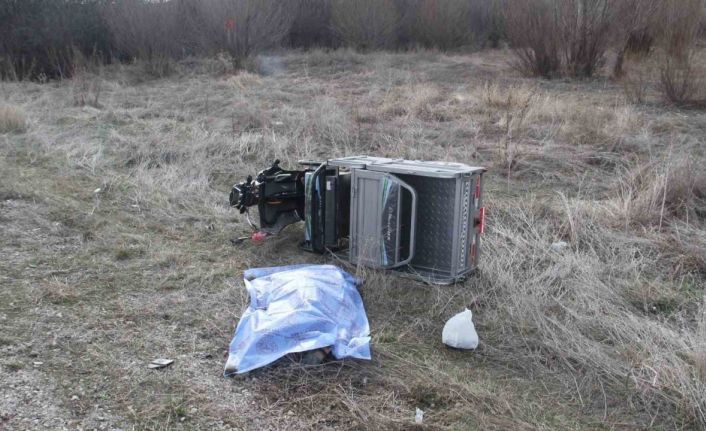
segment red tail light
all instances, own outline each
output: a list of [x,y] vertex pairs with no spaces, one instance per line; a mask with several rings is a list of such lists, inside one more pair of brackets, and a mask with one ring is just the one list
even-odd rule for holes
[[483,234],[485,229],[485,207],[481,207],[479,210],[478,219],[478,223],[477,221],[479,232],[479,233]]

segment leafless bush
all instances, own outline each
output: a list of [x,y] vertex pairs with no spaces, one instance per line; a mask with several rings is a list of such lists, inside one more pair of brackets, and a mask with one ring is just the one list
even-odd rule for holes
[[618,50],[615,63],[613,67],[613,75],[618,78],[624,76],[623,65],[627,58],[636,60],[643,59],[650,54],[656,38],[659,18],[660,2],[656,0],[621,0],[617,2],[614,30],[616,34],[616,45]]
[[103,62],[107,59],[110,48],[110,36],[100,14],[100,2],[96,0],[35,0],[31,1],[8,1],[0,2],[0,79],[20,80],[25,79],[44,80],[48,78],[67,78],[71,76],[75,53],[82,53],[87,56],[92,53],[100,55]]
[[506,29],[508,39],[512,46],[516,55],[518,69],[530,75],[540,76],[550,78],[558,74],[561,68],[560,49],[556,34],[558,30],[553,9],[549,3],[543,0],[508,0],[504,5],[504,17],[507,24]]
[[289,45],[297,47],[331,47],[336,45],[334,35],[330,25],[331,21],[331,0],[298,0],[295,15],[289,35]]
[[698,36],[700,22],[704,12],[704,6],[702,0],[668,0],[663,4],[663,25],[661,31],[661,44],[663,52],[660,71],[660,91],[668,102],[683,106],[706,106],[706,65],[700,63],[695,51],[695,46]]
[[397,33],[400,23],[400,15],[393,0],[334,0],[332,6],[332,25],[338,36],[348,45],[363,49],[393,48],[397,38]]
[[148,3],[142,0],[121,0],[109,4],[104,11],[104,16],[112,35],[117,49],[124,56],[130,59],[140,58],[149,61],[153,59],[166,56],[175,57],[179,54],[179,48],[176,36],[178,29],[175,11],[176,3],[166,2]]
[[507,36],[517,55],[519,68],[529,74],[547,77],[551,77],[561,73],[578,77],[591,77],[602,63],[609,40],[609,33],[612,16],[611,2],[607,0],[505,0],[504,7]]
[[679,106],[697,108],[706,107],[706,80],[703,75],[706,71],[702,67],[700,71],[695,70],[693,57],[690,56],[680,60],[666,55],[663,61],[660,72],[660,83],[659,88],[665,100]]
[[603,62],[605,52],[608,47],[610,31],[613,17],[612,4],[611,0],[562,0],[558,12],[561,17],[560,31],[558,35],[564,43],[562,43],[565,66],[569,75],[580,77],[589,77],[593,75]]
[[483,38],[489,47],[496,48],[500,45],[500,42],[506,38],[506,27],[502,10],[502,0],[491,0],[487,1],[481,2],[481,9],[482,13],[480,15],[484,21],[482,26],[483,30]]
[[288,9],[288,3],[274,0],[179,0],[153,3],[142,0],[122,0],[107,6],[105,15],[119,51],[129,58],[139,58],[145,60],[148,73],[155,76],[166,76],[173,68],[172,61],[188,55],[207,55],[227,51],[236,67],[241,67],[245,59],[255,52],[278,45],[288,33],[293,16]]
[[204,18],[204,34],[212,50],[221,50],[229,53],[236,67],[242,67],[244,60],[256,52],[279,45],[287,35],[290,29],[292,21],[292,11],[288,9],[288,2],[283,2],[276,0],[211,0],[198,3],[199,7],[199,12]]
[[425,46],[445,50],[470,44],[473,39],[473,28],[471,24],[473,4],[470,0],[422,0],[417,15],[413,29],[413,38]]

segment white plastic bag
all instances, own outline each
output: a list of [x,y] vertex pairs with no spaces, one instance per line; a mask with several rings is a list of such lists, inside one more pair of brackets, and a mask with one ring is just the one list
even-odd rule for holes
[[479,341],[478,335],[475,329],[472,319],[472,312],[466,308],[466,310],[454,316],[448,320],[443,329],[442,334],[442,339],[443,343],[451,347],[461,349],[473,349],[477,348]]

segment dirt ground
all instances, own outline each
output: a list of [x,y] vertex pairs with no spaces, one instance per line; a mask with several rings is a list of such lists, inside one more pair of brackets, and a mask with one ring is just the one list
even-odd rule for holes
[[[585,81],[524,79],[512,69],[508,51],[447,55],[432,52],[361,54],[343,51],[288,52],[261,58],[252,66],[260,72],[233,72],[221,59],[184,61],[166,78],[150,78],[142,65],[112,66],[80,74],[72,80],[43,83],[0,83],[0,104],[11,106],[27,123],[0,136],[0,429],[210,430],[215,429],[703,429],[706,425],[706,175],[706,112],[668,107],[652,92],[640,106],[627,103],[620,84],[603,77]],[[358,154],[455,161],[488,167],[486,194],[488,221],[480,272],[465,282],[450,286],[430,286],[384,273],[345,267],[366,279],[361,291],[371,325],[373,361],[332,361],[320,366],[303,366],[292,357],[237,378],[223,378],[228,343],[248,300],[241,278],[246,268],[305,262],[330,262],[332,258],[304,253],[296,247],[303,230],[298,225],[261,245],[233,245],[230,240],[250,233],[246,222],[226,204],[231,185],[278,158],[291,167],[300,159],[319,159]],[[473,310],[482,345],[474,352],[453,351],[441,344],[443,322],[466,307]],[[147,363],[160,356],[176,360],[164,370],[148,370]],[[425,410],[424,423],[414,424],[415,408]]]

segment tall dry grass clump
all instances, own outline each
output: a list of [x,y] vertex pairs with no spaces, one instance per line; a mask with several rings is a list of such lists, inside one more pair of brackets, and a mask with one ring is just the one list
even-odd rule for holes
[[635,225],[662,228],[674,221],[682,221],[693,224],[700,225],[706,214],[706,175],[701,168],[700,163],[687,155],[682,154],[677,156],[669,156],[634,166],[619,177],[617,198],[615,207],[617,219],[623,220],[625,226]]
[[393,0],[334,0],[332,6],[332,26],[338,36],[346,45],[365,50],[373,49],[392,48],[396,42],[401,19],[400,14]]
[[559,75],[565,75],[577,77],[591,77],[604,62],[604,53],[608,49],[613,12],[612,3],[608,0],[507,0],[503,3],[507,37],[516,55],[518,68],[527,74],[549,78]]
[[4,106],[0,106],[0,133],[22,133],[26,131],[29,125],[24,111],[20,107],[6,105]]

